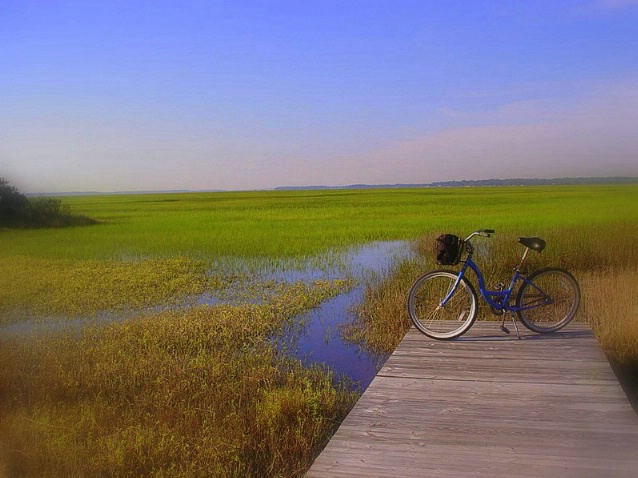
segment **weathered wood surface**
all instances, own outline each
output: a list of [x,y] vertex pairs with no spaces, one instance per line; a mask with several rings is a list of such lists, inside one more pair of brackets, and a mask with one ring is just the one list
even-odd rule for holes
[[307,478],[332,477],[537,477],[638,477],[638,419],[588,326],[583,324],[571,324],[560,333],[540,335],[521,330],[522,340],[502,334],[496,322],[478,322],[468,334],[454,341],[434,341],[412,329],[376,377],[307,474]]

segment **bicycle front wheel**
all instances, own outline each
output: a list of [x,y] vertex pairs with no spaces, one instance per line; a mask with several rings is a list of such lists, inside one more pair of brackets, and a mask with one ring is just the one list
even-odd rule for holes
[[577,281],[568,271],[557,268],[546,268],[538,271],[529,276],[520,288],[516,298],[517,314],[524,326],[537,333],[548,333],[556,331],[566,326],[576,315],[580,301],[580,291]]
[[473,324],[477,314],[477,295],[472,285],[463,277],[458,284],[453,294],[445,305],[441,304],[454,288],[459,274],[446,271],[433,271],[423,276],[416,281],[409,292],[408,301],[408,309],[411,320],[419,331],[432,338],[439,339],[450,339],[460,336],[468,330]]

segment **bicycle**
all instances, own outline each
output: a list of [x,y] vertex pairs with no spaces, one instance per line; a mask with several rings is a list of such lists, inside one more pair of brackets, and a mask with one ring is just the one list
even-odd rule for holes
[[[428,272],[414,282],[408,296],[408,310],[411,320],[419,331],[432,338],[444,340],[456,338],[467,332],[475,322],[478,310],[478,298],[475,288],[466,276],[468,269],[473,270],[477,278],[480,294],[496,315],[503,315],[501,330],[506,333],[510,333],[505,324],[505,313],[509,312],[516,331],[517,339],[521,338],[514,314],[527,329],[540,334],[555,332],[570,323],[576,314],[580,301],[580,289],[578,283],[571,273],[561,268],[551,267],[540,269],[527,276],[520,272],[530,250],[542,253],[547,243],[539,237],[520,237],[518,241],[526,247],[521,260],[515,267],[509,287],[505,289],[503,284],[498,284],[495,290],[486,289],[483,275],[479,267],[473,260],[474,248],[470,240],[475,236],[490,237],[495,231],[491,229],[482,229],[472,233],[465,240],[449,234],[440,236],[437,240],[452,239],[452,246],[444,245],[439,256],[439,264],[452,265],[464,262],[459,272],[442,269]],[[460,258],[465,252],[465,260]],[[516,290],[515,300],[511,301]]]

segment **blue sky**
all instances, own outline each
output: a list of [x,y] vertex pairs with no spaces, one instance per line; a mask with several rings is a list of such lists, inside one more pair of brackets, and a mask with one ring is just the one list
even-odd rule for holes
[[98,191],[190,189],[266,189],[279,186],[408,183],[485,178],[638,175],[638,0],[529,1],[293,0],[178,1],[0,0],[0,173],[25,192]]

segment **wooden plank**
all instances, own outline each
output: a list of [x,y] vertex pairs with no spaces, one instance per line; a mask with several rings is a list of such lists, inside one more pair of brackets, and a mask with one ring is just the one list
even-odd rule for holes
[[464,338],[451,341],[434,341],[412,329],[386,363],[307,474],[307,478],[334,477],[512,477],[558,476],[563,477],[617,477],[638,476],[638,420],[589,327],[584,324],[571,324],[565,331],[543,336],[521,330],[523,340],[501,334],[496,322],[478,322]]

